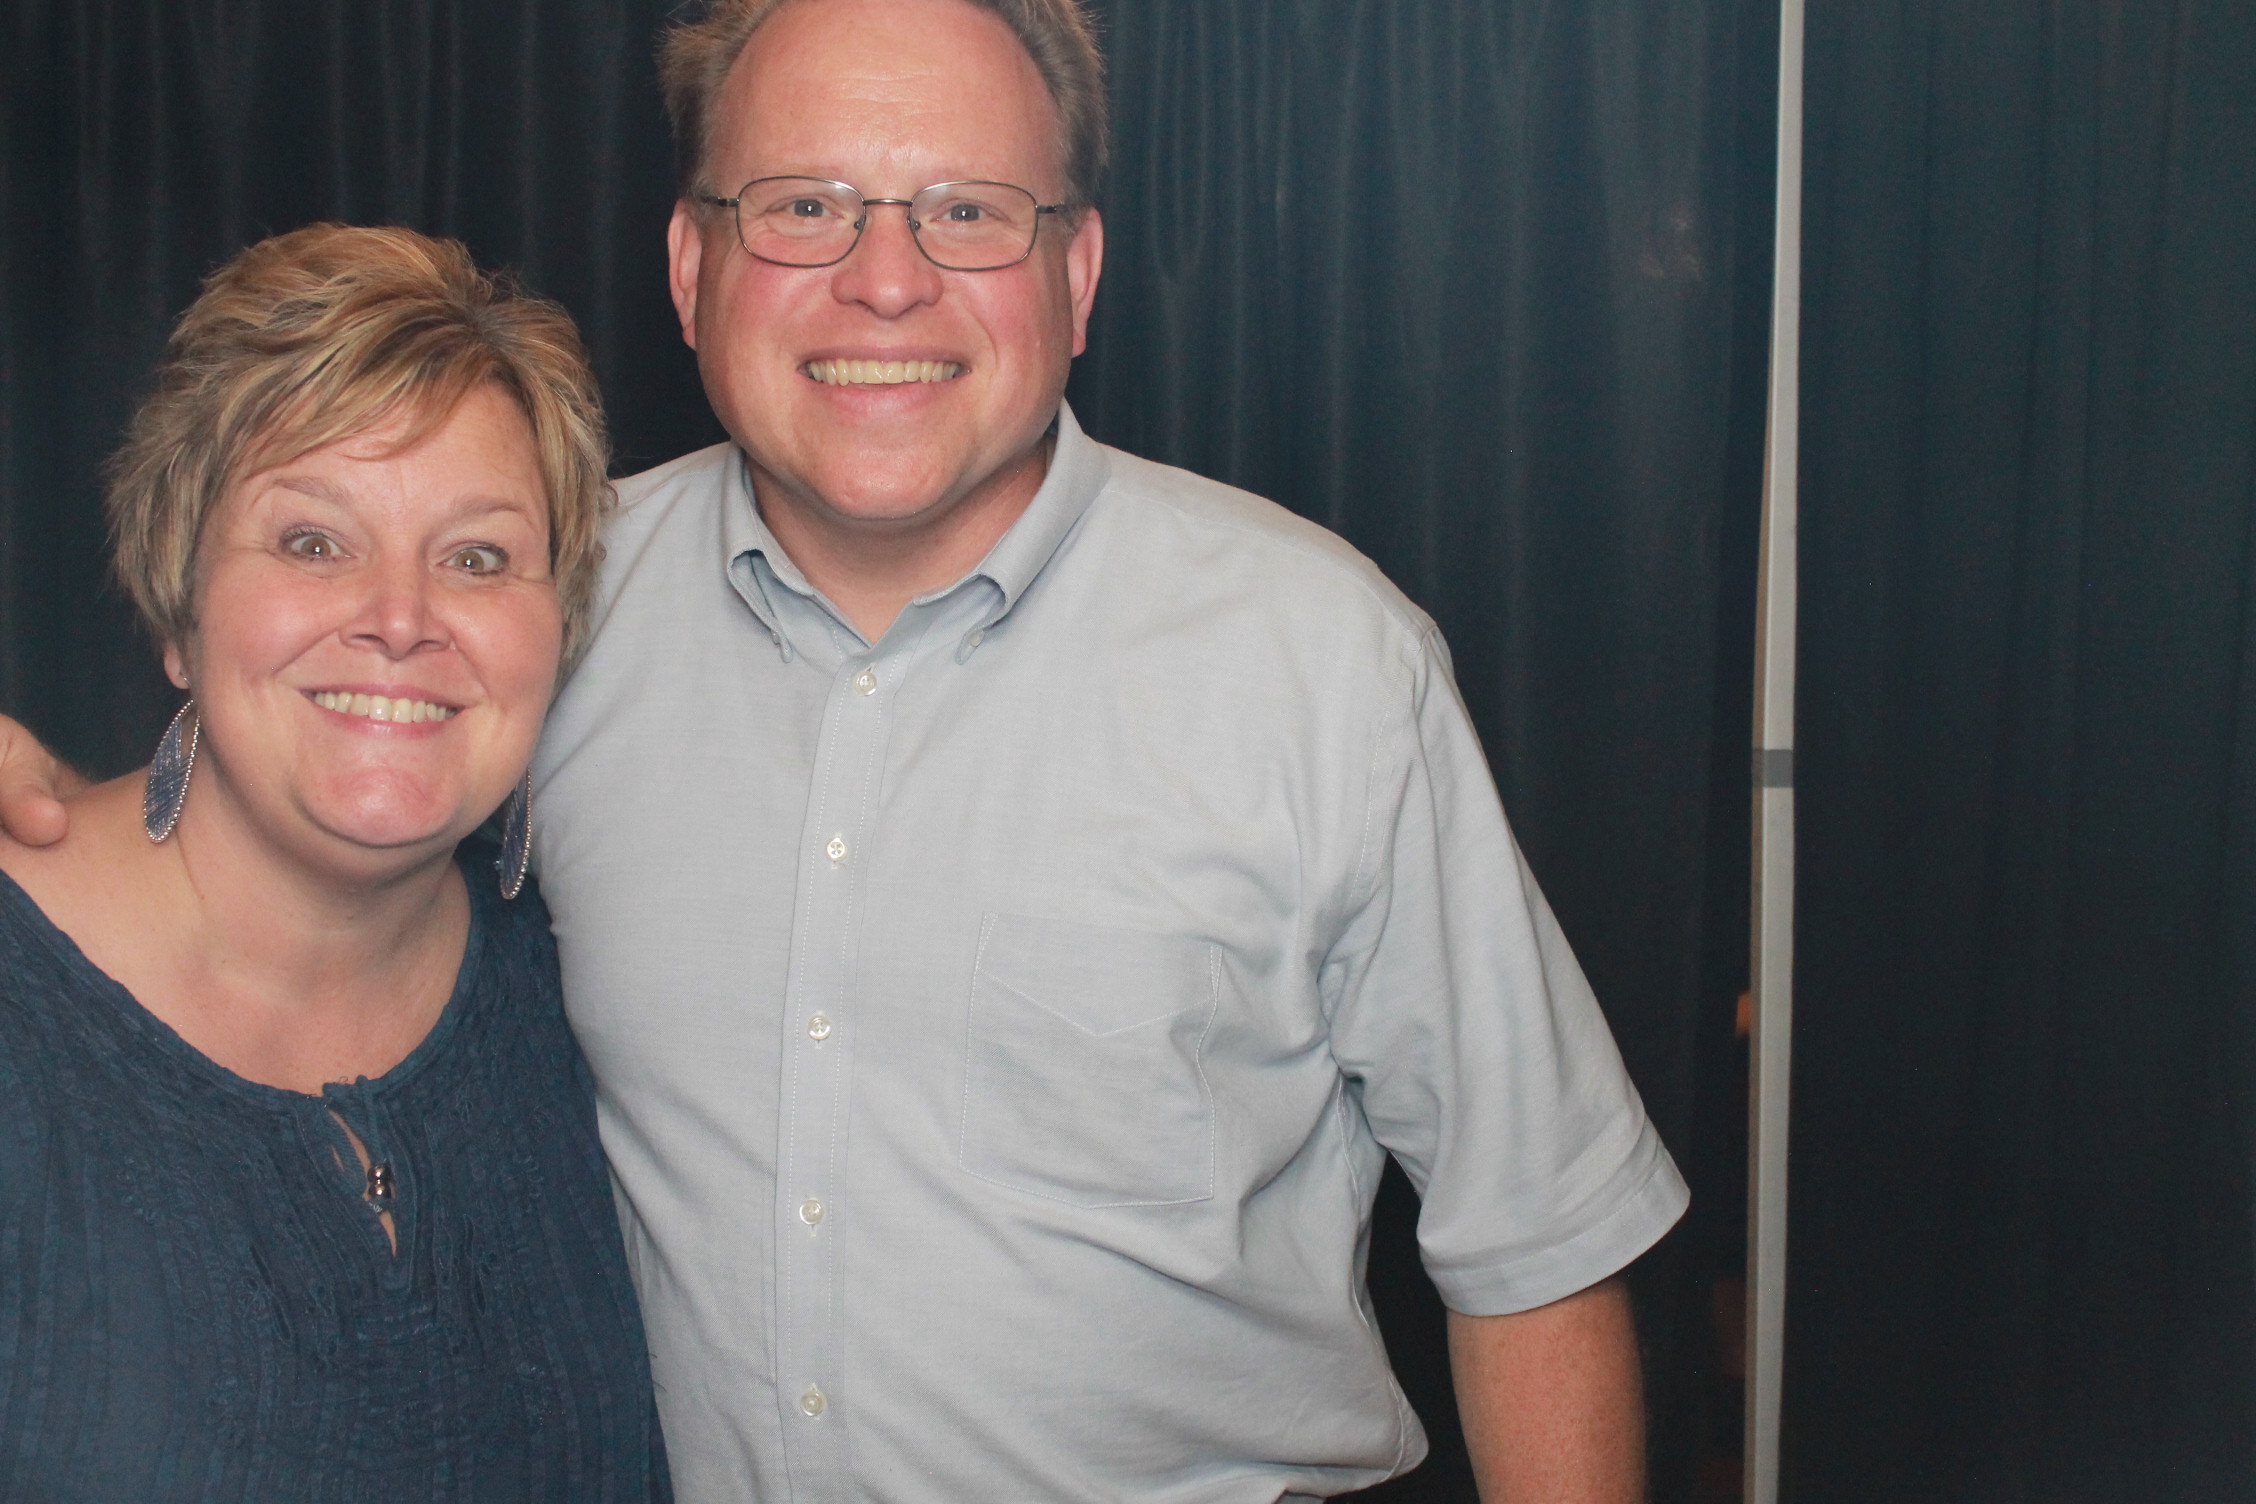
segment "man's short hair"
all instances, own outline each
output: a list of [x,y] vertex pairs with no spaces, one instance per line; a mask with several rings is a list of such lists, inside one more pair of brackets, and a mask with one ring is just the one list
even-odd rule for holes
[[[1068,203],[1076,210],[1092,205],[1108,159],[1109,127],[1103,64],[1091,19],[1078,0],[964,0],[1001,18],[1019,39],[1041,75],[1060,119],[1060,154]],[[705,0],[701,14],[666,30],[657,55],[661,84],[675,139],[678,196],[689,200],[702,191],[729,193],[738,185],[702,184],[714,105],[730,71],[754,31],[788,0]]]
[[469,392],[489,382],[506,391],[529,420],[547,503],[551,567],[563,616],[567,664],[587,636],[602,553],[601,528],[614,499],[607,477],[608,446],[597,389],[572,317],[559,305],[526,291],[508,276],[481,273],[462,244],[401,229],[319,224],[253,244],[213,273],[171,334],[151,394],[136,413],[108,471],[107,505],[119,581],[160,643],[185,646],[194,633],[196,552],[204,522],[229,486],[247,476],[404,418],[403,448],[440,426]]

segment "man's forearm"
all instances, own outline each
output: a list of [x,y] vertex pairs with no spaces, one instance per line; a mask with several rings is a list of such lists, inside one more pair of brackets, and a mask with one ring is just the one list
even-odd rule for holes
[[1623,1283],[1613,1278],[1548,1306],[1502,1316],[1448,1315],[1450,1349],[1458,1406],[1483,1504],[1636,1504],[1645,1497],[1642,1385],[1630,1306]]

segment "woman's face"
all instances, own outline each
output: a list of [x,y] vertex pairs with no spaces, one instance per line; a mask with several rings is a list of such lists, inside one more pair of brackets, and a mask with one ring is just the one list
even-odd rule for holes
[[241,479],[216,504],[199,543],[194,638],[166,651],[167,668],[195,697],[203,734],[184,818],[229,818],[316,868],[374,876],[451,847],[505,799],[528,763],[557,674],[563,621],[550,571],[547,509],[530,425],[507,393],[491,385],[477,388],[412,448],[394,450],[406,419]]

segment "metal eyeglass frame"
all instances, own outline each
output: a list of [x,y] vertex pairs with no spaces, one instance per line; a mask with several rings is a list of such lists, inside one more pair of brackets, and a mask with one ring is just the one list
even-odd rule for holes
[[[978,267],[953,267],[937,259],[921,239],[921,224],[907,213],[917,198],[936,189],[960,186],[989,186],[1010,188],[1036,200],[1036,195],[1018,185],[991,180],[950,180],[921,187],[911,198],[868,198],[850,184],[803,174],[780,174],[751,179],[741,186],[736,196],[726,197],[700,193],[695,196],[697,203],[730,210],[736,226],[739,245],[749,255],[768,264],[799,269],[817,269],[842,263],[857,248],[869,221],[866,210],[873,206],[893,205],[902,207],[914,242],[925,259],[938,269],[967,272],[999,270],[1024,263],[1038,242],[1041,216],[1061,213],[1072,207],[1071,203],[1045,204],[1034,202],[1034,230],[1021,254],[1009,261]],[[819,262],[784,262],[757,253],[749,247],[741,217],[741,204],[748,190],[760,182],[801,181],[828,185],[853,195],[861,203],[863,212],[855,219],[853,239],[838,256]]]

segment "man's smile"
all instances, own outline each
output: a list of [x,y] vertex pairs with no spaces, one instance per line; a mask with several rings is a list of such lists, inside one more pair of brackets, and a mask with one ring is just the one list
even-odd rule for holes
[[936,360],[894,360],[824,359],[806,362],[800,370],[811,379],[829,385],[894,385],[910,383],[934,383],[952,380],[962,373],[964,367],[956,362]]

